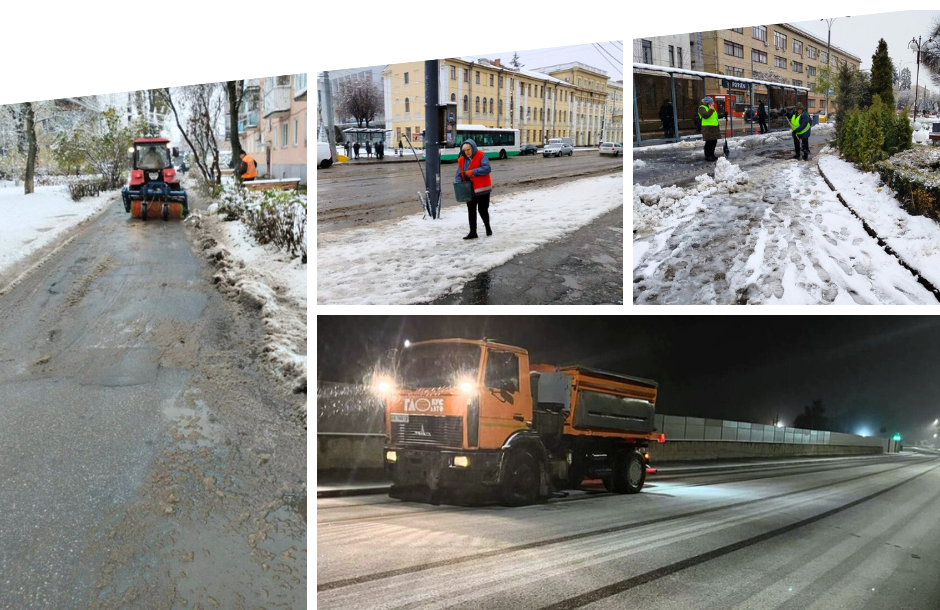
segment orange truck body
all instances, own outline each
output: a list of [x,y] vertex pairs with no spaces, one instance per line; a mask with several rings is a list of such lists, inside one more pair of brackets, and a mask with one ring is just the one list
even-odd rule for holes
[[[421,487],[434,493],[448,491],[496,491],[508,505],[530,503],[566,487],[576,487],[586,478],[601,479],[610,491],[633,494],[641,489],[649,466],[648,444],[663,439],[653,426],[658,386],[654,381],[576,366],[531,365],[526,349],[485,340],[443,339],[411,344],[402,351],[400,371],[405,371],[402,386],[392,383],[384,395],[387,438],[384,463],[393,480],[392,497],[405,489]],[[461,376],[426,387],[407,381],[409,367],[423,355],[432,354],[428,361],[447,362],[451,351],[461,353]]]

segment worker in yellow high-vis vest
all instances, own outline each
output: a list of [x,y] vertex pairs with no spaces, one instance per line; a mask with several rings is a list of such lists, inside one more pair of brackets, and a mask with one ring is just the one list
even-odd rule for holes
[[811,131],[811,121],[802,103],[797,103],[794,110],[786,114],[788,119],[793,137],[795,154],[793,158],[798,160],[802,157],[804,161],[808,160],[809,154],[809,139]]
[[715,107],[713,98],[706,96],[698,109],[698,114],[701,120],[702,130],[702,138],[705,143],[704,151],[705,155],[705,160],[713,162],[717,160],[714,153],[720,134],[719,120],[718,113]]

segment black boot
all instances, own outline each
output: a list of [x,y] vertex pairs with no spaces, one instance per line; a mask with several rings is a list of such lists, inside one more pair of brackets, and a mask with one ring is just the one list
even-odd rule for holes
[[490,226],[487,225],[486,228],[486,235],[488,236],[492,236],[493,234],[493,233]]
[[477,239],[478,237],[478,235],[474,233],[470,233],[462,239],[465,239],[463,240]]

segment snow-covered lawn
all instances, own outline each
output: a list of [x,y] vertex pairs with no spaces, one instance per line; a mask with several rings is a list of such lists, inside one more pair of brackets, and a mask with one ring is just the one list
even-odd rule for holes
[[365,227],[318,234],[317,260],[318,304],[407,304],[428,301],[459,288],[476,275],[585,225],[598,216],[623,204],[623,175],[619,173],[577,180],[553,187],[506,195],[494,192],[489,210],[494,236],[485,236],[482,221],[478,220],[479,239],[463,241],[468,229],[467,209],[463,206],[445,209],[440,220],[424,219],[418,214],[391,221],[375,223]]
[[699,176],[692,188],[634,186],[634,299],[637,304],[902,304],[937,303],[933,295],[867,234],[861,222],[840,203],[811,162],[791,161],[772,163],[743,175],[736,173],[727,161],[720,158],[715,170],[718,180],[708,175]]
[[84,198],[78,202],[72,201],[65,185],[36,187],[34,194],[24,195],[22,185],[14,186],[9,182],[4,182],[0,187],[0,270],[0,275],[34,252],[59,240],[60,236],[69,229],[93,216],[110,203],[118,204],[115,191],[92,198]]
[[848,205],[909,265],[935,286],[940,286],[940,224],[933,220],[922,216],[912,216],[902,209],[893,190],[884,186],[878,173],[866,173],[833,155],[826,155],[819,160],[821,170],[843,197]]

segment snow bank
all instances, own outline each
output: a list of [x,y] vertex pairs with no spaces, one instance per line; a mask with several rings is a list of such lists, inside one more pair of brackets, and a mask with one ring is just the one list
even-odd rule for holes
[[22,187],[6,183],[0,192],[0,275],[9,270],[29,255],[42,248],[57,241],[68,230],[95,215],[116,199],[114,191],[93,198],[85,198],[78,202],[71,201],[66,185],[36,187],[34,194],[25,195]]
[[[222,293],[250,308],[259,312],[265,330],[264,355],[275,374],[289,382],[294,393],[306,392],[307,365],[306,346],[307,335],[306,320],[307,268],[298,257],[293,258],[273,245],[261,246],[255,244],[248,234],[247,228],[240,222],[225,222],[215,215],[205,216],[196,211],[187,221],[198,233],[197,239],[205,258],[218,269],[212,280]],[[306,426],[306,412],[297,414],[299,422]]]
[[440,220],[424,219],[418,214],[391,221],[377,222],[364,227],[317,234],[317,299],[319,304],[404,304],[424,302],[459,289],[478,274],[508,261],[518,254],[529,252],[582,226],[604,213],[623,204],[623,173],[618,173],[573,181],[552,187],[505,195],[494,194],[489,210],[494,236],[484,236],[482,222],[478,219],[479,240],[461,240],[468,230],[466,208],[458,207],[445,209]]
[[715,194],[727,194],[739,191],[749,182],[749,175],[738,167],[722,157],[717,160],[714,178],[707,173],[695,177],[695,185],[685,188],[675,186],[663,187],[659,185],[646,186],[634,185],[634,232],[645,233],[652,231],[666,219],[675,216],[686,216],[705,209],[702,203],[704,197]]
[[633,168],[636,169],[640,169],[644,168],[647,165],[643,160],[637,159],[633,161]]
[[910,215],[899,205],[894,191],[884,186],[878,174],[861,172],[851,164],[832,155],[819,158],[819,167],[851,208],[909,265],[935,286],[940,286],[940,225],[927,217]]

